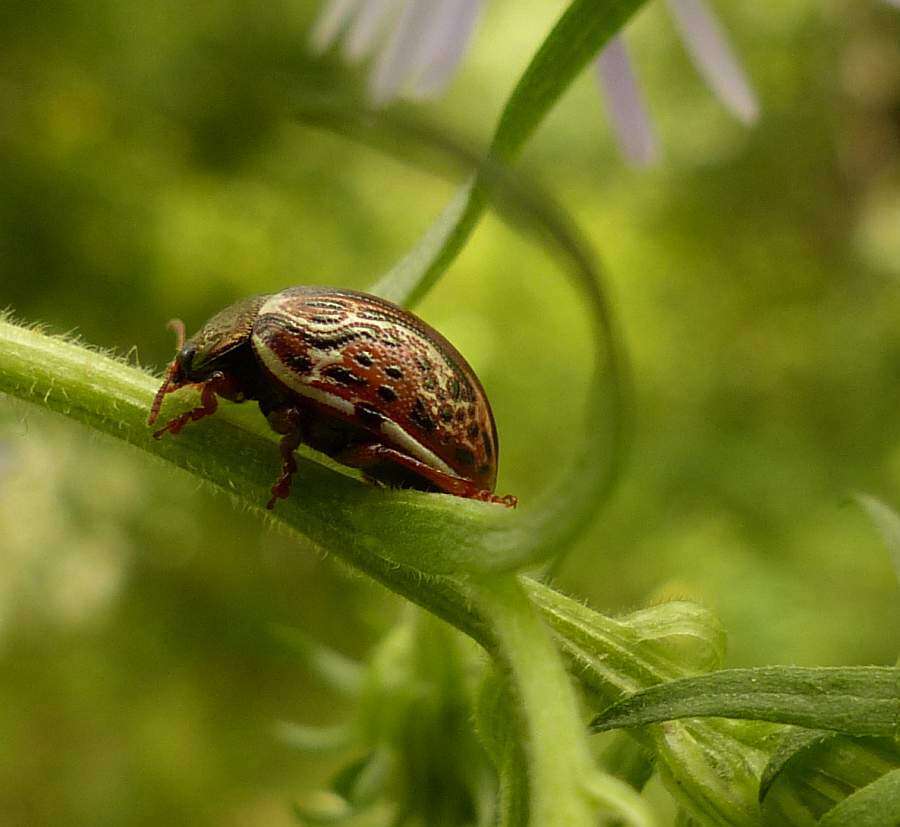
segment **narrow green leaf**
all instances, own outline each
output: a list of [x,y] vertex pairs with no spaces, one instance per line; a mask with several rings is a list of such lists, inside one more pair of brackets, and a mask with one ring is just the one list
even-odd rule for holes
[[325,791],[317,791],[305,797],[303,801],[295,802],[293,806],[294,815],[300,824],[310,827],[324,827],[328,825],[335,825],[346,824],[356,814],[356,810],[345,800],[333,793]]
[[653,752],[647,749],[628,734],[622,732],[613,734],[612,739],[603,750],[599,758],[601,767],[610,774],[624,781],[639,792],[643,789],[653,772],[655,760]]
[[831,739],[839,737],[839,732],[800,728],[787,730],[779,740],[778,745],[764,771],[760,781],[759,794],[759,802],[764,801],[773,783],[792,761],[796,760],[805,752]]
[[800,827],[817,824],[823,816],[856,792],[867,787],[885,775],[900,767],[900,744],[891,737],[852,737],[836,732],[813,731],[790,728],[782,736],[762,777],[759,796],[764,824],[774,827]]
[[326,686],[350,697],[357,696],[363,679],[364,667],[360,663],[313,639],[301,629],[273,623],[271,627],[273,635],[299,657],[307,668],[321,680]]
[[308,726],[285,721],[277,721],[274,727],[274,732],[277,739],[288,746],[304,752],[315,753],[324,753],[333,752],[345,749],[352,744],[357,734],[354,727],[347,725],[339,725],[331,727]]
[[697,677],[680,679],[646,689],[614,705],[599,715],[591,724],[595,731],[638,726],[681,718],[710,716],[764,720],[813,728],[835,730],[853,735],[896,735],[900,730],[900,669],[886,667],[800,668],[780,667],[724,670]]
[[822,817],[819,822],[820,827],[846,827],[851,824],[855,827],[887,827],[900,824],[900,769],[896,769],[849,796]]
[[330,782],[330,789],[357,809],[361,809],[370,805],[384,793],[395,765],[393,754],[389,749],[382,747],[342,768]]
[[[646,0],[574,0],[545,39],[517,84],[503,110],[491,144],[491,155],[499,161],[512,161],[563,93],[591,59],[625,24]],[[373,291],[399,304],[414,305],[425,295],[463,247],[484,210],[485,202],[480,188],[484,181],[480,176],[462,187],[451,203],[415,248],[375,285]]]
[[768,757],[764,749],[747,744],[746,722],[692,720],[670,722],[660,726],[652,726],[646,733],[657,753],[657,766],[664,784],[682,808],[699,824],[709,827],[759,827],[759,810],[756,798],[759,777]]

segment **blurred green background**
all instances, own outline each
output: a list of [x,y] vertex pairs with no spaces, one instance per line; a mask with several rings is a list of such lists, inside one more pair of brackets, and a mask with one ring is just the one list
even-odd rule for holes
[[[861,490],[900,505],[900,13],[874,0],[792,0],[782,3],[717,4],[761,96],[762,121],[750,131],[729,120],[694,72],[661,5],[651,3],[628,32],[665,151],[663,164],[645,173],[624,167],[613,146],[591,72],[580,79],[530,144],[523,164],[569,208],[604,259],[636,379],[635,448],[621,487],[566,563],[558,583],[604,611],[617,612],[668,596],[696,598],[716,610],[730,634],[729,665],[894,663],[900,642],[897,584],[879,538],[848,497]],[[0,403],[0,824],[291,824],[289,802],[333,769],[291,751],[273,738],[273,721],[336,722],[348,714],[271,635],[272,623],[294,625],[345,652],[362,656],[397,617],[398,600],[281,535],[171,468],[71,424],[3,399]],[[161,368],[172,354],[166,319],[181,315],[192,330],[234,298],[305,282],[366,288],[412,244],[452,193],[453,185],[337,138],[293,125],[283,113],[310,91],[360,87],[364,79],[332,58],[315,63],[304,50],[314,2],[123,3],[110,0],[7,0],[0,12],[0,301],[17,315]],[[419,310],[469,357],[488,390],[501,431],[501,491],[534,497],[576,445],[591,357],[585,307],[551,258],[491,218]],[[535,0],[493,0],[451,92],[424,112],[480,145],[488,139],[505,97],[564,3]]]

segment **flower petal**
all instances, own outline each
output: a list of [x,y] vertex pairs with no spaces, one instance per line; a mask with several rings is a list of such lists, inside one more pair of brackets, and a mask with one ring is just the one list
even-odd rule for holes
[[659,153],[652,125],[635,78],[624,42],[620,36],[612,38],[596,60],[597,76],[606,97],[610,119],[617,141],[624,156],[632,163],[639,166],[646,166],[656,162]]
[[727,108],[744,123],[755,122],[759,113],[759,105],[755,93],[729,44],[725,34],[712,12],[703,0],[668,0],[668,5],[693,63],[708,85]]
[[422,62],[426,45],[426,34],[441,0],[408,0],[404,6],[399,21],[376,59],[370,78],[369,89],[371,102],[376,106],[383,106],[398,96],[402,88],[410,79]]
[[359,62],[371,55],[392,14],[396,13],[403,0],[361,0],[361,6],[350,26],[344,46],[344,55],[348,61],[354,63]]
[[421,63],[419,77],[415,80],[411,96],[419,98],[433,97],[440,93],[449,82],[470,40],[483,4],[483,0],[444,0],[428,32],[428,49],[427,58]]
[[324,53],[334,42],[356,12],[362,0],[329,0],[317,18],[311,30],[309,42],[311,50],[317,54]]

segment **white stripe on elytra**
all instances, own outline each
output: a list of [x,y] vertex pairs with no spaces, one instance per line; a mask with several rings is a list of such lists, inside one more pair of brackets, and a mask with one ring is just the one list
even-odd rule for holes
[[446,463],[416,440],[392,420],[383,420],[380,427],[381,432],[395,443],[403,447],[407,453],[415,457],[427,465],[451,475],[458,476]]
[[[309,384],[295,373],[286,368],[278,357],[261,338],[254,334],[252,338],[253,346],[265,365],[275,377],[285,385],[300,394],[328,407],[335,409],[349,416],[355,416],[355,405],[350,401]],[[394,443],[400,446],[409,454],[431,467],[452,475],[458,476],[445,462],[415,439],[392,420],[382,420],[379,430]]]
[[355,412],[354,404],[343,398],[305,383],[293,372],[286,368],[282,362],[260,337],[255,334],[252,337],[253,346],[265,365],[274,376],[285,385],[293,390],[322,404],[352,416]]

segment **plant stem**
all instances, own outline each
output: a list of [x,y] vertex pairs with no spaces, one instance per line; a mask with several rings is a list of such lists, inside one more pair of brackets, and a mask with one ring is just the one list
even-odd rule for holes
[[595,822],[594,807],[586,790],[593,768],[583,724],[579,717],[574,690],[548,631],[530,603],[515,576],[499,575],[473,583],[473,597],[483,616],[488,617],[495,632],[499,660],[506,668],[514,697],[518,700],[519,707],[514,716],[519,728],[518,739],[524,746],[528,771],[529,807],[529,823],[546,827],[591,827]]

